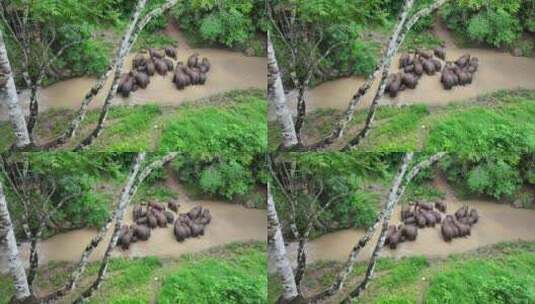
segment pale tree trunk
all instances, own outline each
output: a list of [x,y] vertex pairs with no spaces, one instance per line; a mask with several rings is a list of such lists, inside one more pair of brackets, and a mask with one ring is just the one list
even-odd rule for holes
[[298,144],[298,141],[292,116],[288,106],[277,61],[269,32],[268,35],[268,92],[268,101],[275,110],[277,116],[277,120],[281,126],[282,144],[282,148],[289,148]]
[[2,31],[0,29],[0,104],[4,104],[7,108],[9,119],[11,123],[15,137],[15,148],[22,148],[28,146],[31,142],[22,108],[19,101],[14,79],[5,44]]
[[15,292],[14,296],[16,300],[22,300],[27,298],[31,295],[24,267],[20,259],[12,224],[6,200],[1,183],[0,184],[0,250],[6,254],[9,267],[9,270],[14,282]]
[[[120,49],[111,88],[110,89],[103,105],[97,125],[94,129],[75,149],[77,151],[84,149],[93,143],[94,140],[100,136],[105,127],[105,125],[113,99],[117,93],[119,82],[123,69],[125,59],[143,28],[154,18],[162,14],[176,4],[178,0],[169,0],[164,4],[148,13],[143,20],[138,23],[139,18],[143,8],[145,5],[147,0],[139,0],[136,12],[135,11],[131,25],[135,25],[134,28],[130,28]],[[76,119],[78,126],[82,120]]]
[[[401,172],[402,171],[406,171],[408,164],[412,158],[412,152],[406,154],[403,162],[401,171],[397,176],[404,175],[404,183],[400,186],[401,183],[396,179],[394,186],[391,190],[388,203],[384,211],[384,217],[382,227],[379,238],[374,249],[364,278],[361,282],[350,294],[350,296],[345,299],[343,303],[351,303],[352,300],[359,297],[368,286],[370,281],[373,279],[376,265],[379,254],[383,248],[391,217],[395,208],[395,207],[403,195],[406,188],[415,176],[416,176],[424,169],[429,167],[446,155],[446,153],[442,152],[438,153],[419,163],[412,168],[410,172],[406,174]],[[394,187],[396,188],[394,192]]]
[[276,263],[276,268],[282,279],[283,291],[279,301],[286,303],[298,296],[298,293],[292,268],[288,259],[283,237],[274,201],[272,196],[270,184],[268,183],[267,209],[268,225],[268,252],[271,258],[269,259]]
[[116,247],[124,217],[125,212],[127,207],[136,193],[138,188],[143,182],[147,176],[151,174],[154,170],[162,167],[167,163],[176,157],[179,153],[173,152],[153,162],[142,170],[144,171],[139,172],[139,168],[145,156],[145,153],[138,154],[133,169],[126,187],[123,191],[117,207],[114,230],[104,256],[102,260],[98,275],[91,285],[78,297],[74,303],[83,303],[92,296],[100,287],[104,281],[106,276],[112,251]]

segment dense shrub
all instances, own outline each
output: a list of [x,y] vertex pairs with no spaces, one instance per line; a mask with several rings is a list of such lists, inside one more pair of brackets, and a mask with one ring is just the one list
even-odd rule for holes
[[192,1],[180,1],[177,5],[173,12],[174,17],[178,20],[182,28],[192,33],[199,34],[201,39],[209,42],[223,44],[229,47],[237,46],[244,43],[253,37],[257,32],[266,30],[266,22],[264,14],[264,1],[260,0],[249,1],[233,0],[229,1],[207,0],[196,0]]
[[172,163],[175,170],[182,180],[199,187],[205,192],[226,197],[228,200],[238,195],[247,194],[260,179],[261,164],[264,159],[263,155],[267,147],[266,139],[267,135],[266,116],[267,106],[265,100],[252,96],[239,97],[238,103],[232,105],[185,109],[164,130],[161,138],[160,149],[166,151],[181,151],[180,157]]
[[496,47],[500,47],[504,46],[511,47],[520,36],[523,31],[529,31],[533,32],[534,27],[535,6],[532,1],[528,0],[497,1],[477,0],[469,0],[467,1],[451,1],[445,4],[441,11],[442,16],[449,28],[454,30],[471,41],[488,44]]

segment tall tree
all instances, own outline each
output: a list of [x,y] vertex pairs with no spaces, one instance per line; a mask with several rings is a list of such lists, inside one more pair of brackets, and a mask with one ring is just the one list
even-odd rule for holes
[[282,148],[289,148],[298,144],[298,140],[292,116],[288,106],[283,86],[279,68],[272,42],[270,33],[268,33],[268,38],[267,42],[268,50],[267,54],[268,56],[268,101],[275,110],[277,117],[277,119],[281,127],[282,141]]
[[22,262],[20,259],[17,245],[9,212],[6,199],[3,190],[2,184],[0,181],[0,247],[1,251],[6,253],[10,273],[13,278],[13,282],[15,289],[15,293],[14,298],[19,301],[21,301],[27,298],[31,295],[24,267]]
[[297,286],[296,286],[294,274],[287,256],[287,254],[275,204],[271,191],[271,186],[268,182],[267,210],[268,222],[268,248],[270,259],[276,263],[276,268],[282,279],[282,283],[283,291],[279,301],[283,303],[287,303],[298,296]]
[[15,137],[15,141],[14,146],[17,148],[23,148],[27,146],[31,143],[23,111],[19,101],[16,88],[13,74],[3,36],[2,29],[0,29],[0,104],[3,104],[7,109],[9,117]]

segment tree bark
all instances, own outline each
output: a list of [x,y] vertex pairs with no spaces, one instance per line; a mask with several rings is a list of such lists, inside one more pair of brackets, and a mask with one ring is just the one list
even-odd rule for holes
[[14,146],[17,148],[23,148],[31,144],[31,142],[24,115],[19,101],[12,71],[5,44],[2,31],[0,29],[0,103],[6,106],[15,137],[15,141]]
[[281,127],[282,143],[282,148],[289,148],[298,144],[298,141],[295,127],[293,121],[293,119],[288,106],[276,57],[269,32],[268,32],[268,99],[271,106],[275,109],[278,121]]
[[14,299],[21,300],[28,298],[31,295],[24,267],[20,259],[14,232],[5,196],[3,190],[2,184],[0,182],[0,247],[7,256],[9,270],[14,282],[15,292]]
[[273,261],[275,261],[278,272],[281,275],[283,291],[280,300],[287,303],[298,296],[298,291],[296,286],[295,279],[290,263],[288,259],[283,237],[274,201],[272,196],[270,184],[268,183],[268,197],[267,205],[268,227],[268,253]]

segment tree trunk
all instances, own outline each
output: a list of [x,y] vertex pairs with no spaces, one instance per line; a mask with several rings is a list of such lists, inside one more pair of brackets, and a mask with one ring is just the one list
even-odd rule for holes
[[298,144],[298,141],[294,124],[287,102],[277,61],[274,49],[271,40],[269,32],[268,35],[268,99],[271,106],[275,109],[278,121],[281,127],[282,143],[282,148],[289,148]]
[[9,270],[14,282],[15,292],[14,298],[17,300],[22,300],[28,298],[30,295],[30,291],[24,267],[20,259],[15,237],[6,200],[1,183],[0,184],[0,245],[1,251],[7,255]]
[[276,209],[274,200],[273,199],[270,186],[268,182],[268,197],[267,205],[268,227],[268,253],[272,259],[276,264],[277,269],[282,279],[282,284],[283,290],[280,301],[287,303],[299,295],[298,293],[293,272],[288,258]]
[[22,148],[28,146],[31,142],[22,108],[20,104],[11,67],[3,37],[2,31],[0,29],[0,104],[4,104],[6,106],[15,137],[15,142],[14,144],[16,148]]

